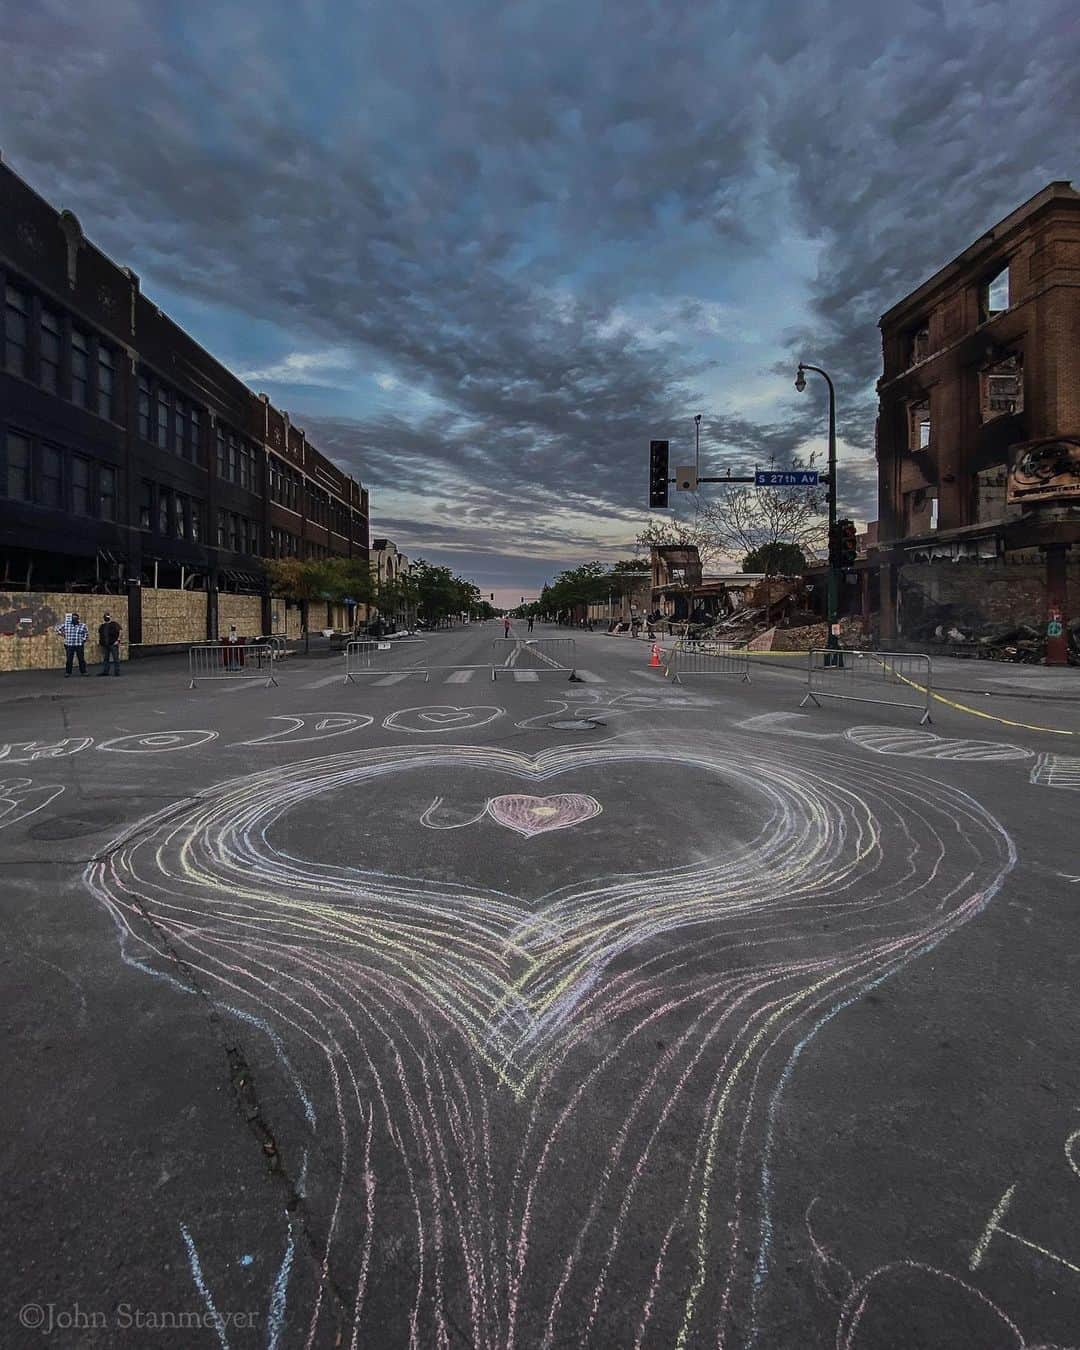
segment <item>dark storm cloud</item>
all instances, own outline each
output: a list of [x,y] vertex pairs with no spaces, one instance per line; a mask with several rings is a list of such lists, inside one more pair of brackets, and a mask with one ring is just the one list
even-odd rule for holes
[[[559,556],[589,542],[578,517],[591,514],[611,539],[639,528],[646,440],[686,425],[717,362],[740,369],[738,325],[718,353],[686,292],[718,293],[725,281],[808,238],[820,245],[819,264],[771,335],[777,410],[706,416],[704,444],[714,462],[783,461],[823,424],[821,399],[790,394],[792,358],[802,355],[832,369],[841,393],[841,433],[864,452],[872,445],[873,381],[879,371],[878,314],[1044,183],[1074,170],[1080,43],[1071,2],[915,4],[881,11],[860,3],[671,4],[381,4],[369,12],[318,4],[213,10],[95,2],[76,10],[50,3],[12,9],[0,31],[6,156],[48,197],[76,209],[91,237],[151,280],[286,329],[297,351],[350,349],[360,370],[385,370],[422,406],[346,417],[291,410],[315,440],[372,485],[378,524],[380,489],[415,487],[428,524],[392,523],[404,547],[438,538],[463,552]],[[844,494],[859,515],[874,515],[872,468],[850,468]],[[760,291],[761,308],[783,315],[790,277]],[[649,308],[670,295],[659,339]]]

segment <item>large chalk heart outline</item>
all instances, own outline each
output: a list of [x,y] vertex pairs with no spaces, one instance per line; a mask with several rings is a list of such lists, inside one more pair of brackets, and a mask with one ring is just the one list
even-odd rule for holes
[[[1017,859],[1008,834],[969,794],[875,756],[838,755],[799,742],[765,754],[758,737],[729,732],[716,741],[559,747],[534,757],[495,747],[425,741],[309,759],[223,782],[132,825],[89,863],[85,881],[147,963],[159,960],[159,935],[231,1014],[270,1033],[319,1141],[310,1158],[325,1236],[308,1335],[314,1345],[327,1269],[353,1284],[353,1333],[366,1344],[444,1344],[447,1303],[465,1320],[472,1345],[629,1345],[650,1315],[658,1332],[640,1345],[788,1344],[784,1337],[722,1334],[754,1327],[771,1285],[775,1118],[801,1049],[861,996],[960,928],[988,904]],[[316,834],[305,858],[274,849],[275,823],[318,795],[343,793],[362,829],[361,788],[386,793],[399,773],[460,773],[464,796],[475,773],[504,776],[509,815],[535,816],[537,801],[569,820],[571,791],[542,796],[553,779],[630,764],[647,783],[654,768],[672,771],[715,812],[716,826],[688,816],[681,793],[620,796],[620,822],[656,832],[656,867],[571,883],[531,903],[507,890],[383,873],[324,861]],[[380,1223],[404,1246],[400,1265],[418,1271],[411,1295],[364,1304],[371,1238]],[[753,810],[756,834],[739,842],[723,835],[723,813],[734,795]],[[693,864],[672,866],[666,841],[685,834]],[[411,1203],[386,1209],[386,1195],[401,1197],[404,1175]],[[431,1278],[432,1250],[445,1274]]]

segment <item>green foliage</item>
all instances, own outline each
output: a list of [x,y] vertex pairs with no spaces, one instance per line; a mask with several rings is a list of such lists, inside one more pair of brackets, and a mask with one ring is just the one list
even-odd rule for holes
[[764,573],[768,575],[799,575],[804,571],[807,565],[803,550],[797,545],[783,540],[764,544],[745,555],[742,564],[742,571],[749,573]]

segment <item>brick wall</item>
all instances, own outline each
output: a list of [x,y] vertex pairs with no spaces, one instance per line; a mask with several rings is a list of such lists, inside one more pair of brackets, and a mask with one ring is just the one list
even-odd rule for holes
[[[1040,629],[1046,621],[1045,600],[1045,564],[994,560],[985,562],[943,562],[905,565],[901,570],[899,581],[901,600],[898,617],[900,633],[911,633],[929,613],[933,618],[939,607],[947,607],[949,616],[938,616],[937,621],[965,626],[1029,624]],[[1079,561],[1069,563],[1067,616],[1075,617],[1080,608],[1080,565]]]
[[54,631],[55,625],[63,622],[66,613],[78,612],[90,631],[85,651],[89,661],[101,657],[96,635],[102,614],[106,607],[122,628],[121,659],[127,659],[128,604],[127,597],[62,593],[0,592],[0,672],[24,669],[46,669],[63,667],[65,656],[62,640]]
[[205,592],[144,587],[142,591],[142,645],[153,645],[174,643],[189,644],[205,641],[207,634],[207,596]]
[[262,635],[262,604],[261,597],[218,593],[218,630],[219,638],[225,638],[231,625],[235,625],[241,638]]

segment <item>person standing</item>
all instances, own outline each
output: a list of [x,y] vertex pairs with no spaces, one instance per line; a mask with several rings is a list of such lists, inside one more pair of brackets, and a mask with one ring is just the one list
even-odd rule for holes
[[508,638],[510,634],[511,624],[510,616],[504,616],[503,622],[504,626],[504,637]]
[[88,636],[87,626],[81,622],[78,612],[73,612],[66,618],[64,623],[56,626],[55,631],[61,636],[65,649],[66,658],[65,677],[72,676],[73,661],[77,657],[81,676],[85,676],[87,672],[84,649]]
[[108,676],[111,662],[113,668],[112,674],[119,676],[119,645],[121,634],[121,626],[111,615],[109,611],[105,611],[102,617],[103,621],[99,627],[99,642],[103,655],[103,668],[99,675],[103,677]]
[[533,632],[534,626],[534,618],[531,614],[528,618],[527,626],[527,630],[529,633]]

